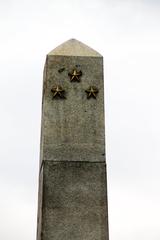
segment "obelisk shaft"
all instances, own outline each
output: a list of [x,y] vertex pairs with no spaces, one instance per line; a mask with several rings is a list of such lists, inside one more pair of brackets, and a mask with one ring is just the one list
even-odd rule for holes
[[108,240],[108,221],[107,198],[106,172],[105,151],[104,107],[103,57],[96,52],[85,45],[75,40],[70,40],[59,47],[47,55],[44,73],[42,113],[41,150],[40,162],[39,191],[38,223],[37,240],[102,240]]

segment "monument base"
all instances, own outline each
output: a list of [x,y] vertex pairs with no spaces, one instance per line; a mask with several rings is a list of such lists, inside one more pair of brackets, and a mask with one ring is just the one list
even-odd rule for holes
[[76,162],[62,162],[44,161],[41,171],[41,191],[43,192],[42,207],[42,213],[41,211],[43,221],[41,225],[41,230],[39,227],[39,240],[52,240],[50,239],[59,240],[104,240],[108,239],[106,234],[109,234],[105,230],[109,228],[106,225],[108,217],[107,216],[107,204],[106,181],[106,163]]

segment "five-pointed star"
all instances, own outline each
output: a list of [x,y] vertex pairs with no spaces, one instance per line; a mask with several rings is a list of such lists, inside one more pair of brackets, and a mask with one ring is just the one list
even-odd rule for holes
[[57,96],[61,98],[65,98],[64,93],[65,93],[65,89],[64,91],[60,85],[58,85],[54,86],[51,90],[51,91],[53,94],[53,98],[57,97]]
[[96,87],[92,86],[90,86],[89,89],[88,88],[85,92],[87,93],[87,98],[94,97],[92,98],[96,98],[96,97],[98,93],[98,89]]
[[68,74],[69,77],[70,75],[70,80],[73,81],[78,81],[79,83],[80,79],[81,75],[82,77],[82,72],[80,71],[76,71],[78,70],[74,69],[73,72]]

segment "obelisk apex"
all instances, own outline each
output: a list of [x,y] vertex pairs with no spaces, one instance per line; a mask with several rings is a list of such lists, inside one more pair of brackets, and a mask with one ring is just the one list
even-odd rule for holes
[[52,55],[70,56],[82,56],[98,57],[102,57],[99,53],[86,45],[79,41],[75,39],[69,39],[71,40],[67,41],[64,43],[57,47],[48,54],[49,56]]
[[47,56],[44,72],[42,112],[40,168],[39,183],[39,192],[38,223],[37,240],[108,240],[108,219],[107,196],[105,149],[104,107],[104,91],[103,68],[103,57],[96,51],[75,39],[71,39],[50,52]]

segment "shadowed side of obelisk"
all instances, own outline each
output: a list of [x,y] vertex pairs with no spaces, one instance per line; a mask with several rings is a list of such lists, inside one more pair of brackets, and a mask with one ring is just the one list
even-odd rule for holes
[[94,240],[108,240],[108,221],[107,198],[106,173],[105,152],[104,105],[103,59],[101,55],[87,46],[76,40],[72,39],[55,49],[47,55],[44,74],[43,93],[42,116],[41,147],[39,185],[38,223],[37,240]]

